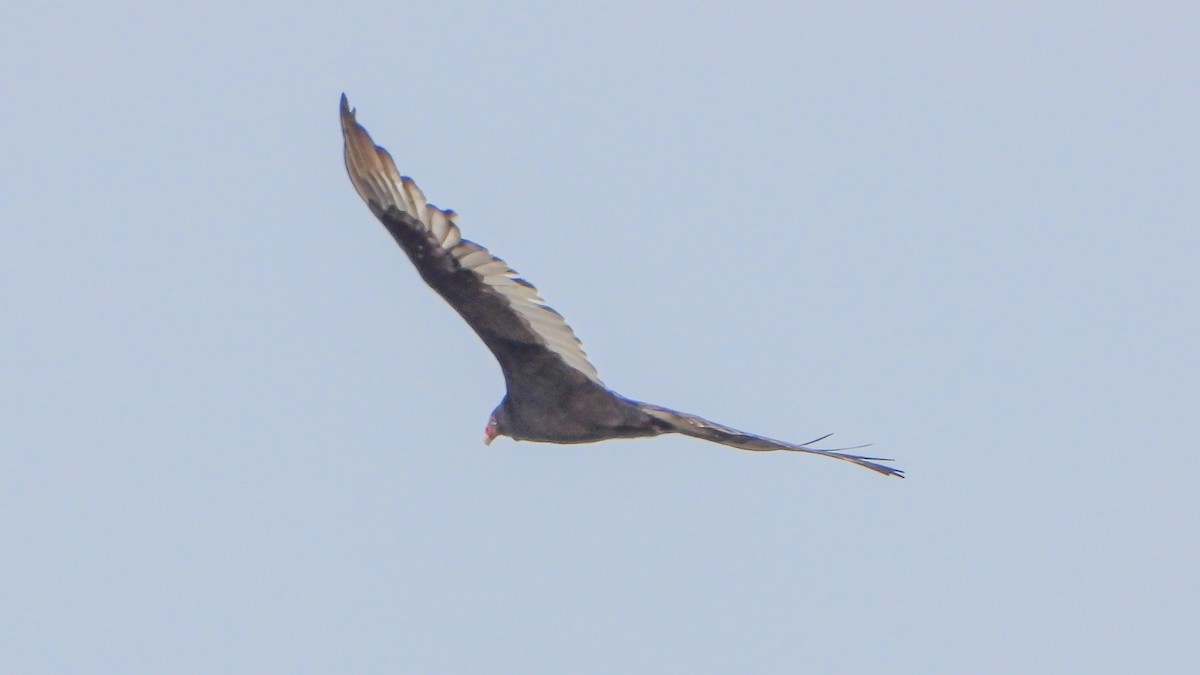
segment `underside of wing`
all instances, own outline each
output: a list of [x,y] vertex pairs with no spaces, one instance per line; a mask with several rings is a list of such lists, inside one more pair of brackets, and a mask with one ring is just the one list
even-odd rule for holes
[[811,443],[818,442],[826,437],[804,444],[793,444],[748,433],[690,414],[651,404],[638,403],[639,409],[668,426],[671,431],[729,446],[750,451],[785,451],[806,453],[824,456],[849,462],[887,476],[904,477],[904,471],[879,463],[893,460],[852,454],[845,452],[854,448],[828,450],[810,447]]
[[598,373],[587,358],[578,339],[561,315],[546,305],[535,288],[502,261],[474,242],[462,239],[454,211],[440,209],[428,203],[414,181],[399,173],[389,153],[375,144],[364,128],[357,122],[344,94],[341,100],[341,119],[345,143],[345,166],[357,192],[409,256],[425,281],[459,312],[495,355],[511,385],[514,378],[541,378],[567,375],[569,379],[586,379],[599,383]]

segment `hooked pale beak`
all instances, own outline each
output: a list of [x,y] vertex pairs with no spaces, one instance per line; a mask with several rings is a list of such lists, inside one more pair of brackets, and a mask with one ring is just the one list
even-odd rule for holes
[[495,435],[491,434],[491,429],[485,430],[484,441],[485,445],[490,445],[493,440],[495,439]]

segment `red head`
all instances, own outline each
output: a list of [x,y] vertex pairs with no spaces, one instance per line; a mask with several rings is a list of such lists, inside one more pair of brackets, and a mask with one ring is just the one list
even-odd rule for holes
[[495,413],[490,417],[485,430],[484,441],[485,445],[489,445],[497,436],[501,435],[496,418]]
[[507,412],[505,408],[505,403],[503,400],[492,412],[485,429],[484,442],[488,445],[498,437],[509,435],[507,428]]

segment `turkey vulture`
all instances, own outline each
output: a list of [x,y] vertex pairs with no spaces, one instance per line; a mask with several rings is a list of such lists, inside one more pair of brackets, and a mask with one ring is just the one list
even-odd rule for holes
[[519,440],[559,443],[580,443],[678,433],[745,450],[803,452],[844,460],[886,475],[903,477],[900,470],[876,463],[887,460],[787,443],[746,433],[685,413],[628,399],[606,388],[565,319],[544,303],[533,286],[484,248],[461,237],[455,212],[430,205],[412,180],[400,174],[388,152],[375,144],[357,120],[343,93],[340,110],[346,169],[357,192],[415,265],[423,279],[459,313],[484,342],[500,364],[508,391],[491,416],[484,431],[486,444],[503,435]]

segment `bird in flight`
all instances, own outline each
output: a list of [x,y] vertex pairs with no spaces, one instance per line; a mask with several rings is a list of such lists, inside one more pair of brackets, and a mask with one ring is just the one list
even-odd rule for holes
[[562,316],[545,304],[534,287],[486,249],[461,237],[455,212],[430,205],[412,179],[399,173],[389,152],[375,144],[342,94],[340,110],[346,168],[354,188],[410,259],[424,280],[458,312],[483,341],[499,363],[507,386],[506,396],[493,411],[485,429],[485,444],[502,435],[518,440],[569,444],[677,433],[749,451],[787,451],[814,454],[850,462],[885,475],[904,477],[901,470],[878,463],[892,460],[848,454],[847,449],[829,450],[810,447],[824,438],[804,444],[792,444],[747,433],[690,414],[625,398],[604,386],[579,341]]

